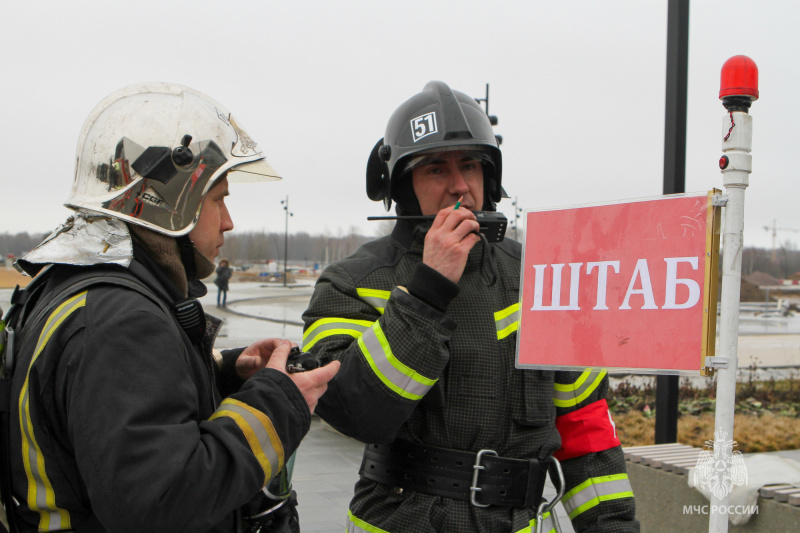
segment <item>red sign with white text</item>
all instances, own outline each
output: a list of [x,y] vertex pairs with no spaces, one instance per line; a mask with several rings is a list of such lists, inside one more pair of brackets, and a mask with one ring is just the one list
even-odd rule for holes
[[560,367],[642,369],[677,373],[700,370],[705,329],[704,296],[706,288],[707,236],[709,197],[679,195],[616,204],[527,212],[526,233],[522,270],[522,290],[517,359],[517,367]]

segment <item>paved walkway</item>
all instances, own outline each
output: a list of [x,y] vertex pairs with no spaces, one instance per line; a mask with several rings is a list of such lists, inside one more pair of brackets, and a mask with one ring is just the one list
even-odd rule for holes
[[314,415],[311,428],[298,450],[293,475],[293,485],[298,495],[301,529],[302,533],[335,532],[342,533],[346,528],[348,505],[357,479],[364,445],[333,430]]

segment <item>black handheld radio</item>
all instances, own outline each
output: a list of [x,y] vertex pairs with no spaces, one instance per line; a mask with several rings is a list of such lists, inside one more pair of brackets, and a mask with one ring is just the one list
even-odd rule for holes
[[[485,236],[488,242],[494,243],[503,241],[508,222],[507,218],[503,213],[492,211],[475,211],[474,213],[480,226],[479,232]],[[436,215],[421,215],[417,216],[411,215],[409,216],[374,216],[366,218],[370,221],[377,220],[416,220],[420,221],[427,220],[433,220]]]
[[299,347],[293,347],[290,351],[287,361],[286,369],[288,373],[294,373],[303,372],[315,369],[327,364],[332,360],[327,356],[317,356],[309,352],[302,352]]

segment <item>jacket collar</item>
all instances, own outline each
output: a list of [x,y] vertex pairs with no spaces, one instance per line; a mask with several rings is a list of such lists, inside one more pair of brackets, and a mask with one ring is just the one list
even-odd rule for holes
[[[175,302],[185,298],[183,294],[173,281],[163,270],[159,265],[145,250],[138,242],[133,241],[133,253],[134,259],[128,268],[131,272],[149,285],[155,282],[161,290],[160,296],[165,297],[168,301]],[[189,297],[196,298],[202,297],[207,293],[207,289],[202,282],[195,280],[189,283]]]

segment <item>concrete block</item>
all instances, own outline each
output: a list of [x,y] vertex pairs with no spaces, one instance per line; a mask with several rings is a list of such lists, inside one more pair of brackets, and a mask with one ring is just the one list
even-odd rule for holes
[[[688,486],[687,476],[629,461],[626,466],[636,499],[636,515],[641,524],[643,533],[673,533],[677,531],[693,532],[708,531],[710,516],[710,502],[697,490]],[[800,507],[761,496],[757,501],[758,511],[747,523],[737,526],[729,525],[728,530],[733,533],[780,532],[800,531]],[[800,494],[787,492],[786,497],[800,499]],[[773,490],[777,492],[786,488]]]

